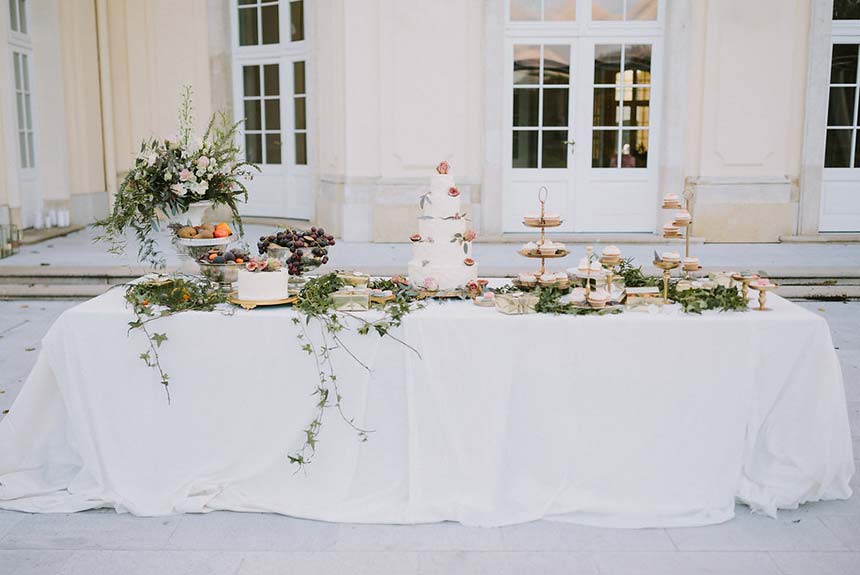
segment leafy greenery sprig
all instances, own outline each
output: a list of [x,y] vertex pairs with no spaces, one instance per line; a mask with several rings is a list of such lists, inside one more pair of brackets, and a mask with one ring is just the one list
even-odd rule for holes
[[705,310],[736,311],[748,311],[748,302],[735,287],[716,286],[712,289],[694,288],[683,290],[674,290],[673,300],[680,304],[685,313],[700,314]]
[[[395,299],[378,307],[384,312],[383,318],[373,321],[367,320],[355,314],[335,309],[332,294],[344,286],[345,282],[335,272],[307,280],[300,293],[296,309],[303,317],[296,317],[291,321],[302,330],[297,336],[303,350],[314,358],[319,380],[312,395],[317,396],[315,416],[303,431],[304,441],[299,449],[288,455],[288,460],[301,469],[313,460],[326,411],[333,407],[344,422],[355,431],[360,441],[365,441],[371,431],[357,425],[353,418],[344,414],[339,382],[333,366],[331,352],[341,349],[366,370],[371,370],[343,342],[341,335],[348,327],[341,318],[348,317],[358,320],[361,324],[356,331],[361,334],[377,333],[380,337],[388,336],[418,353],[415,349],[391,334],[391,330],[400,325],[404,316],[420,306],[411,290],[390,280],[371,283],[372,288],[391,289],[395,294]],[[320,329],[321,345],[314,344],[308,333],[312,320],[316,320]]]
[[148,339],[148,349],[139,356],[147,366],[156,370],[170,402],[169,375],[163,368],[159,354],[159,349],[168,338],[167,334],[152,331],[148,325],[155,320],[186,311],[212,311],[218,305],[227,301],[227,295],[214,284],[205,279],[160,276],[156,278],[132,284],[126,288],[125,299],[130,304],[135,315],[135,320],[129,323],[129,332],[139,328]]

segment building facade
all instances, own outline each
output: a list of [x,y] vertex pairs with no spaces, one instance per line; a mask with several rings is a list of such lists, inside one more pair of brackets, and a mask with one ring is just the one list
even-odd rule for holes
[[245,125],[240,141],[249,160],[261,165],[245,215],[314,221],[353,241],[404,241],[414,229],[418,199],[435,164],[449,160],[471,217],[484,240],[522,232],[521,215],[534,211],[539,187],[548,188],[550,209],[566,216],[559,234],[636,239],[659,233],[665,218],[659,207],[663,193],[694,193],[695,235],[714,242],[766,242],[860,231],[860,0],[345,0],[0,0],[0,47],[0,219],[31,227],[49,209],[70,209],[72,222],[84,224],[105,213],[142,137],[174,133],[181,86],[193,86],[197,119],[201,127],[213,110],[226,109]]

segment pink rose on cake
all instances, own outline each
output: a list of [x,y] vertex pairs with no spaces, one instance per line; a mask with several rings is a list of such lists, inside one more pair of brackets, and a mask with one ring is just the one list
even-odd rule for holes
[[436,278],[428,277],[424,279],[423,286],[426,290],[431,291],[438,291],[438,282],[434,279]]
[[464,242],[465,241],[473,241],[477,236],[476,232],[473,230],[467,230],[463,235]]
[[450,167],[447,161],[443,161],[438,165],[436,169],[437,173],[444,175],[449,173],[448,172]]
[[460,194],[459,190],[455,187],[451,187],[448,192],[449,197],[458,197]]

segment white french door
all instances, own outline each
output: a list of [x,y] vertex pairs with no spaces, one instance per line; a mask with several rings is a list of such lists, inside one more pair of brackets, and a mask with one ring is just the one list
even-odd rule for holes
[[239,134],[239,143],[248,161],[258,165],[261,170],[248,185],[250,198],[241,211],[243,215],[301,219],[309,219],[312,214],[312,184],[310,174],[309,110],[310,82],[304,0],[232,0],[234,118],[244,121]]
[[[834,20],[829,92],[820,220],[820,230],[824,232],[851,232],[860,231],[860,8],[855,7],[855,11],[846,14],[854,20]],[[839,1],[834,6],[834,16],[838,16]]]
[[508,0],[508,20],[505,60],[505,131],[503,142],[503,231],[522,232],[522,215],[536,211],[538,188],[548,187],[548,209],[562,215],[565,221],[562,232],[654,232],[657,227],[659,104],[663,3],[656,0]]

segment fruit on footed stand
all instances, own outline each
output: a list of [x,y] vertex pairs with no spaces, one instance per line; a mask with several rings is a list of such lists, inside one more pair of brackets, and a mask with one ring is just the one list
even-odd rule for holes
[[290,255],[287,259],[286,265],[290,275],[298,276],[312,268],[328,263],[328,249],[336,244],[336,240],[331,234],[327,234],[323,228],[311,227],[310,230],[303,230],[287,228],[269,236],[261,236],[257,246],[261,255],[267,253],[269,246],[278,246],[286,248],[290,251]]
[[209,223],[203,224],[199,226],[182,226],[174,225],[170,227],[174,229],[177,236],[182,239],[202,239],[225,238],[232,235],[232,230],[226,222],[222,222],[216,225]]

